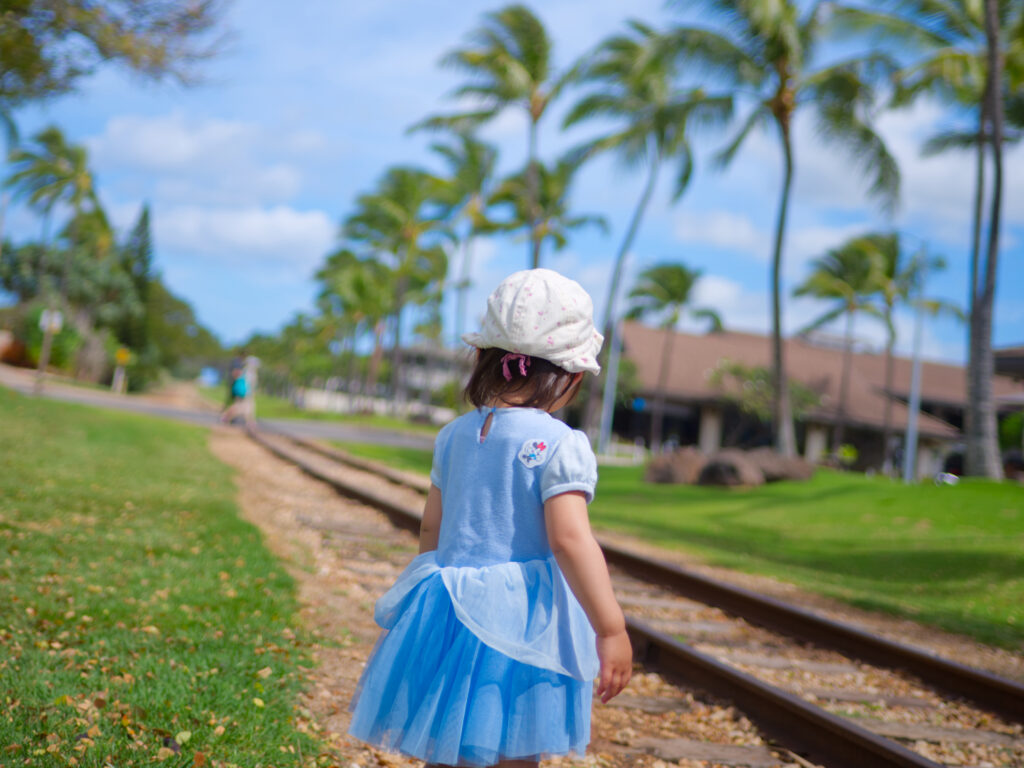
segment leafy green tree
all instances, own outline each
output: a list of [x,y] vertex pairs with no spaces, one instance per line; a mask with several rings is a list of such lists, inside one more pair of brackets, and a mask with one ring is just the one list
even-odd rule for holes
[[126,240],[119,249],[120,267],[131,282],[134,292],[143,310],[134,316],[125,318],[116,331],[121,342],[131,349],[141,352],[147,348],[149,341],[147,336],[148,322],[144,312],[148,307],[148,296],[150,284],[154,278],[152,241],[150,229],[150,210],[148,204],[144,204],[134,225]]
[[[790,0],[718,0],[712,3],[700,3],[715,27],[677,27],[674,32],[676,50],[686,60],[706,67],[716,78],[750,97],[752,105],[737,133],[719,154],[720,163],[729,164],[751,132],[770,124],[776,128],[782,152],[783,170],[770,276],[772,304],[772,363],[777,401],[773,420],[776,448],[785,455],[794,455],[796,446],[783,355],[781,322],[782,308],[781,275],[790,194],[795,165],[793,121],[798,110],[813,110],[818,136],[847,150],[854,164],[870,178],[870,193],[886,210],[895,207],[899,185],[899,169],[882,141],[869,121],[876,96],[873,79],[893,68],[887,57],[880,54],[856,56],[816,68],[814,54],[826,37],[825,16],[835,11],[835,4],[805,4]],[[675,5],[689,7],[696,3],[676,0]]]
[[394,293],[394,275],[389,266],[375,258],[359,259],[351,249],[342,248],[330,255],[325,264],[315,275],[320,287],[318,298],[326,315],[347,318],[354,326],[354,336],[369,331],[373,340],[373,349],[366,370],[362,391],[371,395],[376,392],[384,349],[383,340],[387,319],[392,313]]
[[[945,262],[941,257],[929,256],[922,250],[912,256],[907,253],[903,239],[898,233],[871,233],[852,238],[843,245],[843,249],[858,250],[881,266],[876,276],[877,286],[873,298],[878,314],[886,328],[885,392],[894,392],[894,353],[897,336],[895,313],[900,306],[915,306],[932,316],[946,314],[963,320],[963,312],[952,303],[932,298],[918,298],[915,294],[926,273],[932,273],[945,269]],[[892,395],[886,397],[883,418],[883,442],[886,466],[889,460],[888,452],[892,430]]]
[[852,241],[833,249],[812,262],[811,271],[803,283],[794,290],[795,296],[810,296],[821,299],[832,300],[832,306],[800,332],[806,333],[835,321],[841,317],[845,318],[844,345],[836,428],[833,433],[833,452],[838,451],[843,442],[847,421],[849,382],[851,372],[854,320],[858,312],[880,316],[871,298],[881,287],[883,266],[880,255],[875,249],[862,247],[860,242]]
[[429,118],[419,125],[427,128],[450,127],[472,127],[490,120],[509,107],[522,109],[528,116],[527,161],[523,179],[525,196],[522,206],[523,220],[530,232],[529,249],[530,262],[535,269],[539,265],[543,238],[540,196],[542,183],[538,152],[538,125],[552,102],[556,100],[575,76],[573,68],[556,75],[552,60],[552,43],[543,24],[526,6],[515,4],[485,15],[483,25],[472,32],[467,47],[454,50],[444,57],[441,64],[462,70],[470,79],[453,93],[457,97],[474,99],[478,106],[475,110],[461,114]]
[[[939,133],[926,144],[926,153],[954,147],[973,147],[976,153],[968,299],[970,322],[967,381],[968,407],[965,419],[967,472],[1001,477],[995,409],[991,394],[993,367],[991,349],[991,322],[997,266],[1002,180],[1002,149],[1007,140],[1017,140],[1020,132],[1003,130],[1004,101],[1011,122],[1022,123],[1019,113],[1024,109],[1024,48],[1020,44],[1024,30],[1024,6],[1020,2],[961,0],[928,3],[923,0],[883,0],[868,7],[842,9],[835,20],[847,31],[869,35],[872,46],[889,43],[912,61],[897,74],[896,105],[906,105],[924,93],[973,114],[975,125],[971,136],[957,131]],[[992,184],[987,254],[983,265],[981,259],[984,213],[986,152],[991,153],[995,177]]]
[[494,147],[475,138],[467,132],[455,132],[450,143],[435,142],[430,148],[445,161],[448,173],[443,179],[440,196],[453,230],[457,235],[461,245],[460,272],[453,285],[456,291],[456,318],[455,337],[458,344],[465,326],[466,296],[471,283],[473,248],[476,237],[493,231],[493,226],[488,216],[488,207],[493,185],[498,153]]
[[[732,99],[726,96],[710,96],[701,88],[681,92],[674,85],[678,61],[666,37],[641,22],[631,21],[627,32],[610,37],[601,43],[580,68],[580,76],[590,89],[570,110],[562,125],[568,127],[596,119],[614,124],[610,131],[582,146],[578,151],[585,157],[611,151],[628,170],[646,168],[646,181],[616,255],[607,294],[601,327],[606,339],[611,339],[617,299],[626,255],[631,247],[655,187],[662,165],[666,162],[677,163],[672,200],[676,202],[687,188],[693,169],[693,156],[687,133],[691,121],[703,126],[719,125],[731,117]],[[604,366],[599,385],[591,387],[584,421],[591,427],[608,370]]]
[[663,417],[668,375],[676,326],[685,312],[695,318],[709,321],[712,331],[720,331],[722,327],[721,319],[714,310],[706,308],[695,308],[691,306],[693,289],[702,274],[697,270],[692,270],[681,263],[660,263],[646,269],[637,277],[637,281],[629,294],[630,306],[626,316],[631,319],[650,318],[660,319],[660,326],[665,331],[656,392],[652,408],[650,442],[651,452],[658,453],[661,447]]
[[[9,155],[12,172],[6,182],[18,195],[27,198],[28,204],[42,213],[45,228],[54,207],[60,202],[69,205],[72,211],[71,227],[67,239],[74,245],[80,240],[76,231],[79,222],[86,221],[85,214],[88,209],[95,214],[99,211],[99,204],[94,185],[93,175],[88,165],[87,151],[83,146],[68,144],[62,132],[53,125],[34,135],[35,149],[17,149]],[[45,370],[49,360],[52,333],[48,325],[40,354],[36,390],[41,389]],[[74,248],[67,248],[60,280],[61,302],[67,310],[68,280]],[[56,309],[56,302],[50,299],[50,311]]]
[[[769,368],[762,366],[750,366],[724,358],[715,367],[709,376],[711,386],[721,391],[723,398],[731,402],[743,412],[766,424],[772,421],[774,400],[773,379]],[[795,380],[790,379],[788,383],[790,388],[790,396],[793,407],[794,418],[801,419],[820,405],[821,398],[814,390]]]
[[171,292],[161,278],[157,277],[150,282],[148,288],[145,315],[147,324],[146,335],[159,351],[159,366],[178,378],[194,378],[204,366],[216,362],[223,354],[223,348],[217,337],[199,321],[190,303]]
[[[506,178],[495,191],[490,202],[496,213],[493,219],[493,229],[504,231],[513,231],[524,228],[525,222],[530,221],[530,235],[536,246],[534,268],[540,265],[540,257],[544,243],[550,242],[555,251],[561,251],[568,243],[570,232],[586,226],[595,226],[606,231],[607,223],[603,216],[591,214],[572,214],[569,209],[569,197],[572,183],[579,166],[578,158],[571,154],[550,167],[540,162],[533,164],[538,180],[536,198],[531,198],[529,174],[524,171]],[[528,216],[531,199],[536,199],[532,214]]]
[[393,342],[391,353],[391,364],[395,380],[393,384],[396,401],[401,402],[406,398],[401,375],[401,345],[403,317],[407,305],[428,303],[439,290],[447,272],[447,255],[444,245],[452,239],[440,201],[440,183],[437,178],[420,169],[399,166],[388,169],[373,192],[357,197],[355,212],[346,219],[342,236],[357,249],[387,264],[393,276],[392,286]]
[[210,56],[216,50],[216,40],[211,40],[209,34],[217,21],[222,3],[218,0],[196,0],[187,3],[163,0],[5,0],[0,35],[0,106],[10,110],[27,102],[57,95],[73,89],[79,80],[107,62],[117,62],[149,78],[173,77],[186,82],[194,78],[194,65]]

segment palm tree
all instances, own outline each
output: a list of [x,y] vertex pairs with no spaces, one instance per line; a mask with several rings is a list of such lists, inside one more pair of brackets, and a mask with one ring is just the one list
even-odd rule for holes
[[380,365],[384,350],[383,340],[387,318],[391,315],[394,292],[392,271],[386,264],[374,258],[361,259],[350,249],[342,248],[329,256],[325,264],[315,275],[321,286],[318,299],[330,314],[346,318],[353,325],[354,337],[368,331],[373,338],[373,348],[360,391],[372,396],[376,391]]
[[465,132],[456,132],[451,143],[435,143],[431,145],[432,150],[442,157],[448,167],[448,174],[445,178],[441,193],[453,228],[458,229],[460,222],[465,222],[461,237],[461,255],[459,275],[455,282],[456,297],[456,318],[455,337],[457,344],[461,337],[465,321],[467,291],[471,284],[471,273],[474,241],[476,237],[493,229],[486,213],[497,160],[497,149]]
[[842,444],[846,426],[849,384],[851,370],[854,320],[856,313],[863,312],[878,316],[878,312],[870,297],[880,289],[883,264],[877,251],[855,240],[829,251],[811,263],[812,270],[804,282],[794,290],[794,295],[834,300],[833,306],[801,331],[805,333],[828,324],[841,317],[845,317],[844,347],[836,428],[833,433],[833,451],[837,452]]
[[719,162],[728,165],[751,132],[765,125],[774,123],[782,149],[783,173],[775,231],[770,279],[772,302],[772,365],[775,401],[774,410],[775,447],[785,455],[795,454],[795,437],[784,364],[781,331],[781,281],[784,240],[795,161],[792,130],[794,117],[800,108],[813,108],[819,136],[848,150],[853,161],[870,179],[870,193],[886,209],[894,208],[898,195],[899,171],[880,136],[872,129],[870,111],[876,99],[872,79],[891,67],[882,54],[850,58],[816,69],[812,66],[815,50],[825,37],[824,18],[835,6],[815,3],[808,6],[795,0],[720,0],[709,9],[719,28],[679,27],[673,31],[677,52],[687,60],[703,65],[729,85],[750,96],[753,105],[734,137],[719,154]]
[[355,211],[344,223],[343,237],[366,250],[389,265],[393,276],[393,342],[391,356],[393,383],[396,402],[405,400],[401,372],[401,344],[403,313],[408,303],[425,303],[443,280],[447,270],[447,256],[443,243],[452,238],[439,202],[440,181],[429,173],[416,168],[398,166],[388,170],[380,180],[375,191],[358,197]]
[[[2,160],[6,161],[13,147],[19,141],[19,132],[10,110],[0,104],[0,132],[3,136],[5,148]],[[9,199],[9,192],[5,188],[0,195],[0,252],[2,252],[4,237],[4,226]]]
[[[1005,44],[1001,35],[1001,18],[999,5],[996,0],[985,0],[984,11],[987,74],[984,103],[990,126],[993,169],[992,193],[985,269],[979,293],[975,294],[970,309],[971,337],[969,366],[976,374],[967,381],[974,384],[974,393],[968,392],[968,430],[965,462],[967,473],[982,475],[998,480],[1003,478],[1003,468],[999,450],[997,416],[992,390],[994,363],[992,351],[992,323],[1001,221],[1003,178],[1004,91],[1003,82]],[[1019,33],[1024,27],[1023,23],[1014,28],[1014,41],[1019,47]],[[1024,8],[1020,20],[1024,23]]]
[[[71,246],[66,250],[60,285],[62,303],[67,304],[67,285],[72,255],[77,238],[75,230],[88,206],[94,211],[99,209],[93,175],[88,165],[88,155],[84,146],[68,144],[62,132],[53,125],[32,136],[36,149],[17,149],[10,154],[12,172],[5,183],[19,196],[26,198],[29,205],[41,212],[44,223],[44,247],[46,243],[49,217],[57,203],[67,203],[73,211],[68,239]],[[53,331],[49,323],[45,329],[35,387],[36,391],[41,391],[45,369],[48,363]],[[50,312],[55,309],[51,300]]]
[[534,267],[539,267],[543,244],[549,241],[557,252],[568,244],[568,236],[571,231],[590,225],[606,230],[607,223],[603,216],[588,214],[572,215],[568,208],[570,188],[579,166],[577,159],[571,153],[550,167],[539,161],[534,167],[538,180],[535,198],[531,196],[529,173],[521,172],[505,179],[491,197],[489,204],[499,212],[503,210],[507,213],[504,219],[495,216],[489,228],[498,231],[513,231],[521,228],[529,222],[531,237],[536,245]]
[[[1017,95],[1024,83],[1024,49],[1017,42],[1024,27],[1024,4],[1006,2],[982,3],[965,0],[926,3],[921,0],[885,0],[871,9],[842,9],[836,21],[851,31],[869,31],[872,46],[887,39],[903,52],[911,50],[920,56],[897,74],[897,105],[908,104],[920,94],[928,94],[973,111],[976,123],[971,141],[955,134],[935,137],[930,143],[932,150],[952,146],[973,146],[976,153],[973,214],[968,291],[970,322],[967,381],[968,405],[965,415],[968,473],[1001,476],[994,406],[992,402],[991,315],[994,296],[1001,195],[1001,148],[1010,135],[1002,135],[1002,117],[994,114],[1008,97],[1012,112],[1024,106]],[[983,271],[981,264],[986,147],[992,151],[997,178],[993,182],[988,251]],[[1000,137],[996,138],[996,121],[1000,122]]]
[[[676,61],[665,37],[641,22],[631,21],[627,33],[610,37],[600,44],[586,66],[581,66],[581,79],[592,86],[591,91],[573,106],[562,124],[567,127],[595,118],[614,121],[615,128],[578,149],[583,158],[610,151],[629,169],[646,166],[647,178],[629,224],[616,255],[601,324],[604,335],[614,343],[612,324],[616,316],[616,305],[626,256],[638,231],[664,161],[675,161],[677,165],[672,201],[678,200],[686,189],[693,171],[693,157],[687,134],[688,123],[692,119],[703,125],[719,124],[731,117],[732,97],[710,97],[700,88],[684,92],[675,89]],[[591,386],[584,421],[591,427],[608,373],[605,366],[599,379],[600,386]]]
[[472,127],[492,119],[508,107],[523,109],[528,118],[525,219],[530,229],[530,260],[534,269],[539,265],[542,236],[540,229],[539,193],[541,171],[538,166],[538,125],[549,106],[576,76],[572,68],[556,76],[552,64],[552,44],[543,24],[526,6],[515,4],[485,15],[483,25],[471,33],[468,47],[453,50],[442,59],[442,64],[464,70],[470,81],[455,90],[455,97],[470,97],[478,103],[478,109],[467,113],[429,118],[415,127]]
[[892,432],[892,404],[894,393],[894,352],[897,335],[895,323],[895,312],[898,305],[919,302],[921,310],[931,315],[950,314],[962,320],[963,314],[959,307],[939,299],[912,299],[912,295],[923,279],[925,274],[945,269],[945,261],[939,257],[928,257],[923,249],[912,258],[908,258],[898,233],[872,233],[851,239],[842,247],[860,249],[866,253],[874,255],[881,267],[875,298],[880,316],[886,328],[885,392],[886,396],[883,418],[883,465],[888,469],[890,440]]
[[633,319],[648,317],[662,317],[661,327],[665,332],[656,393],[652,409],[650,444],[652,454],[660,451],[662,435],[662,424],[668,373],[676,327],[685,310],[694,318],[710,320],[711,331],[721,331],[722,324],[718,314],[712,309],[690,307],[692,290],[702,272],[690,269],[681,263],[660,263],[648,268],[641,273],[629,295],[631,303],[626,317]]

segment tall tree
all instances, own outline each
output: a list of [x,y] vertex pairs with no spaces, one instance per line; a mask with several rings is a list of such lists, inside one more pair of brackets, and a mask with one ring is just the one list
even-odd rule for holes
[[870,297],[881,288],[883,266],[880,255],[875,249],[862,247],[861,243],[855,241],[831,250],[811,263],[811,271],[803,283],[795,289],[794,295],[833,300],[833,306],[803,329],[805,333],[831,323],[841,317],[845,317],[844,344],[836,427],[833,433],[833,452],[837,452],[842,444],[848,420],[848,399],[855,315],[859,312],[880,316]]
[[[994,406],[991,395],[991,308],[988,301],[994,301],[994,271],[998,240],[997,208],[1001,208],[1001,179],[993,179],[991,195],[994,204],[990,213],[988,251],[984,265],[981,261],[984,215],[986,153],[990,151],[995,167],[996,140],[993,110],[1009,97],[1013,112],[1024,105],[1018,95],[1024,83],[1024,48],[1018,44],[1024,34],[1024,4],[1002,0],[989,7],[988,0],[952,0],[926,3],[921,0],[882,0],[866,8],[843,9],[835,19],[845,30],[869,34],[872,47],[888,41],[904,55],[911,54],[911,63],[897,74],[896,105],[910,104],[918,95],[927,94],[974,113],[973,139],[956,132],[935,136],[925,149],[938,150],[953,146],[973,146],[975,153],[974,198],[968,280],[969,329],[967,378],[968,404],[965,420],[967,472],[995,477],[1001,476]],[[999,154],[1007,137],[1001,129],[998,144]]]
[[[775,402],[773,425],[777,450],[786,455],[795,454],[796,446],[782,346],[782,301],[781,280],[786,226],[795,162],[793,123],[798,110],[813,110],[818,136],[847,150],[856,167],[870,178],[870,193],[887,210],[896,206],[900,176],[895,162],[871,124],[871,109],[875,102],[874,78],[893,69],[887,58],[878,54],[852,57],[818,68],[813,54],[825,38],[824,19],[834,6],[817,3],[808,6],[795,0],[720,0],[714,3],[700,3],[716,27],[678,27],[674,33],[677,50],[686,60],[705,66],[717,78],[752,97],[752,105],[735,136],[718,155],[724,165],[732,160],[750,133],[767,124],[775,125],[782,153],[783,169],[770,272],[772,350]],[[676,0],[674,5],[690,7],[696,3]]]
[[680,263],[660,263],[646,269],[638,276],[636,284],[628,295],[631,303],[626,316],[633,319],[646,318],[659,318],[664,337],[657,385],[651,418],[650,447],[653,453],[660,452],[661,446],[667,380],[676,328],[684,312],[688,312],[692,317],[709,321],[713,332],[722,329],[721,319],[714,310],[706,308],[695,308],[691,306],[693,288],[701,276],[700,271],[690,269]]
[[196,0],[187,3],[163,0],[5,0],[0,30],[0,106],[13,109],[28,101],[54,96],[72,90],[79,80],[107,62],[117,62],[150,78],[172,77],[182,81],[195,79],[194,65],[210,56],[217,49],[217,42],[209,34],[220,16],[221,0]]
[[[72,211],[71,226],[68,233],[70,247],[66,250],[60,282],[61,303],[67,307],[69,273],[75,245],[78,239],[77,230],[79,222],[85,221],[84,215],[88,210],[94,213],[100,210],[93,175],[88,163],[88,155],[84,146],[69,144],[60,130],[53,125],[34,135],[35,149],[17,149],[10,156],[12,171],[6,182],[18,195],[26,197],[29,205],[40,211],[46,221],[58,203],[68,204]],[[41,390],[54,330],[47,323],[39,362],[36,390]],[[49,302],[51,312],[57,308],[57,302],[51,298]]]
[[894,394],[894,352],[897,336],[895,313],[899,306],[915,304],[919,310],[931,315],[948,314],[963,320],[963,310],[948,301],[931,298],[918,298],[919,288],[926,275],[945,269],[945,261],[941,257],[928,255],[923,247],[911,257],[906,251],[899,233],[870,233],[849,240],[843,247],[860,249],[874,254],[882,266],[875,298],[881,318],[886,328],[885,390],[886,394],[883,418],[883,465],[888,468],[891,456],[890,446],[892,431],[892,405]]
[[477,139],[467,132],[455,132],[450,143],[435,142],[431,147],[447,164],[447,174],[443,180],[440,196],[460,244],[461,255],[458,276],[455,280],[456,306],[455,339],[459,344],[465,324],[466,297],[471,281],[474,244],[477,237],[493,230],[487,211],[495,180],[494,175],[497,162],[497,150],[492,146]]
[[375,191],[358,196],[355,212],[345,221],[342,235],[358,249],[369,252],[389,265],[393,275],[393,339],[391,358],[394,391],[396,400],[401,403],[405,398],[401,367],[402,353],[401,344],[404,310],[409,303],[425,303],[443,281],[447,271],[447,256],[444,244],[451,241],[451,233],[439,201],[440,180],[423,170],[400,166],[389,169],[380,180]]
[[[549,241],[556,252],[568,245],[569,233],[585,226],[596,226],[604,231],[608,224],[602,216],[591,214],[573,214],[569,208],[571,185],[580,166],[574,152],[550,166],[540,162],[534,165],[538,180],[535,199],[531,197],[529,174],[524,171],[506,178],[495,191],[490,202],[496,213],[490,226],[496,230],[514,231],[529,225],[530,235],[536,245],[534,268],[539,267],[543,245]],[[531,214],[531,199],[535,200]]]
[[394,275],[388,265],[374,258],[361,259],[350,249],[342,248],[329,256],[325,264],[315,275],[320,285],[319,300],[325,304],[328,313],[347,318],[354,326],[357,335],[364,331],[372,335],[373,347],[361,391],[372,395],[376,392],[379,372],[384,350],[383,342],[386,320],[392,312]]
[[150,210],[148,204],[144,204],[134,225],[126,240],[120,249],[120,266],[131,282],[137,297],[143,309],[137,316],[126,319],[118,330],[118,336],[125,345],[138,352],[145,350],[149,342],[147,335],[148,322],[145,313],[148,303],[149,285],[154,278],[152,259],[152,241],[150,229]]
[[549,106],[575,77],[573,68],[556,75],[552,59],[552,43],[542,22],[526,6],[515,4],[485,15],[483,24],[469,35],[469,46],[452,51],[443,58],[442,64],[463,70],[470,80],[455,90],[455,97],[474,99],[478,108],[466,113],[428,118],[419,125],[426,128],[448,127],[471,127],[490,120],[509,107],[523,109],[528,119],[527,152],[524,211],[529,228],[529,258],[534,269],[539,265],[542,239],[540,200],[541,173],[538,150],[538,126]]
[[[1002,480],[1003,470],[999,447],[997,416],[993,392],[994,362],[992,350],[992,326],[1002,213],[1004,104],[1003,74],[1004,68],[1004,41],[998,0],[985,0],[984,17],[987,74],[984,100],[986,114],[989,121],[993,174],[988,236],[984,267],[975,284],[970,311],[969,369],[975,374],[969,377],[967,435],[965,469],[970,474]],[[1018,34],[1017,45],[1024,28],[1024,22],[1012,31]]]
[[[688,185],[693,169],[693,156],[687,133],[691,120],[702,126],[720,125],[731,116],[732,98],[727,96],[710,96],[701,88],[681,92],[673,85],[678,63],[667,38],[641,22],[631,21],[627,32],[610,37],[601,43],[580,68],[580,78],[591,88],[570,110],[563,123],[564,128],[595,119],[613,122],[612,130],[582,146],[579,151],[584,158],[611,151],[628,170],[646,168],[646,179],[631,219],[617,251],[606,298],[601,327],[606,339],[613,339],[612,326],[617,316],[616,307],[625,262],[655,188],[662,165],[668,161],[677,163],[672,196],[673,203],[680,198]],[[604,365],[597,386],[591,386],[584,418],[587,430],[591,432],[608,372]]]

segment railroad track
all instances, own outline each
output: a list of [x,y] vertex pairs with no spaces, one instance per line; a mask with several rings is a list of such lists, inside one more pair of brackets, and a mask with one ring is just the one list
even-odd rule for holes
[[[624,611],[638,661],[687,688],[706,692],[731,703],[757,727],[766,740],[789,750],[794,764],[849,768],[935,768],[942,765],[1024,767],[1024,686],[818,616],[808,611],[728,585],[602,542]],[[354,457],[322,444],[279,433],[251,433],[251,437],[273,453],[347,496],[383,512],[394,526],[416,533],[427,479]],[[700,744],[662,738],[626,737],[626,748],[646,749],[669,760],[700,754]],[[714,745],[703,745],[713,765],[780,765],[748,747],[715,752]],[[659,707],[640,696],[639,707]]]

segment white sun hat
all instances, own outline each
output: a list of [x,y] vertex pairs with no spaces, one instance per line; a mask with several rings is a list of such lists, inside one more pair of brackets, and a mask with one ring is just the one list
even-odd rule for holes
[[577,282],[549,269],[533,269],[516,272],[505,279],[490,295],[479,333],[469,333],[462,336],[464,342],[481,349],[497,347],[515,353],[543,358],[572,373],[586,371],[596,374],[601,370],[596,360],[604,338],[593,326],[593,300]]

